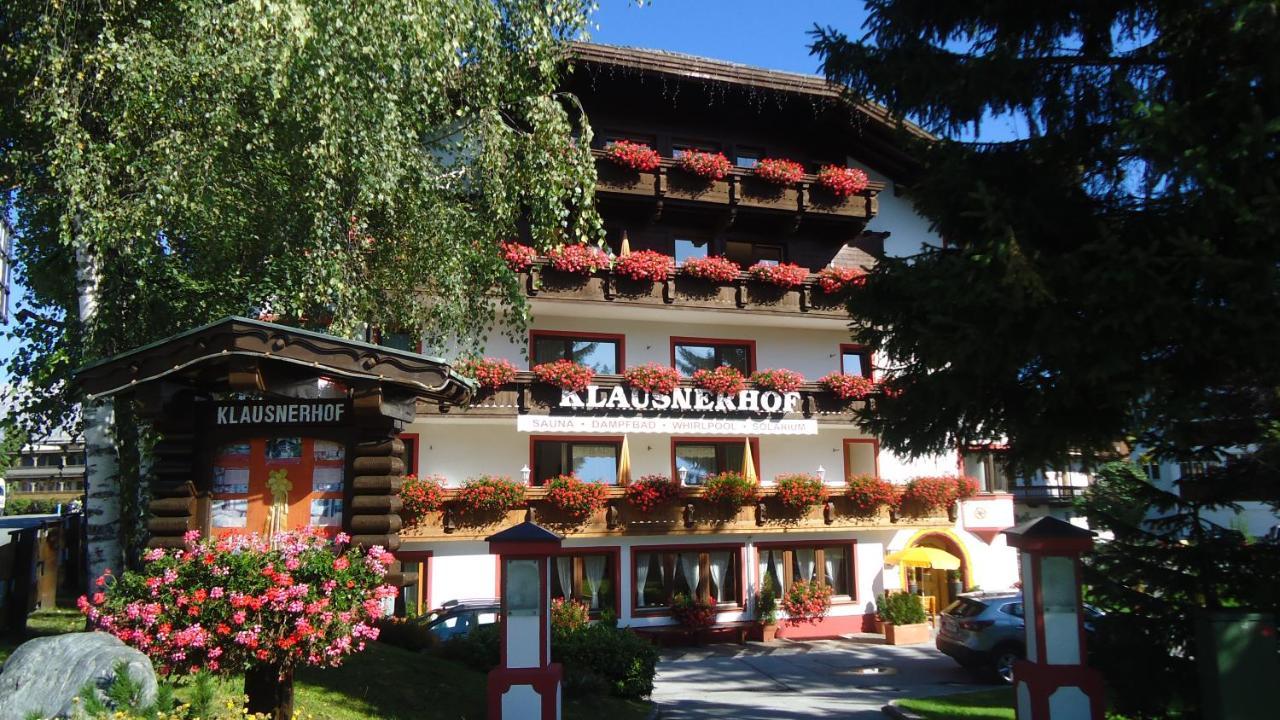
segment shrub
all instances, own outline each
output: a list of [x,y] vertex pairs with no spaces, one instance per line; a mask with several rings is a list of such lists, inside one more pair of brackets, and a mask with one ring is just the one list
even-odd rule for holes
[[460,360],[454,365],[454,369],[461,375],[474,379],[484,388],[496,389],[515,381],[518,372],[515,366],[506,359],[487,357],[482,359],[469,358]]
[[760,262],[751,266],[748,271],[752,279],[774,285],[781,288],[789,289],[801,286],[807,278],[809,273],[808,269],[792,263],[784,263],[772,264],[764,262]]
[[454,635],[441,644],[438,652],[442,657],[462,663],[478,671],[486,672],[497,666],[501,660],[501,645],[500,622],[476,626],[464,635]]
[[681,625],[691,630],[699,630],[710,626],[715,623],[717,612],[715,604],[700,598],[693,598],[683,593],[677,593],[674,597],[672,603],[672,615]]
[[621,140],[607,144],[605,150],[605,157],[617,165],[639,171],[649,172],[658,168],[661,162],[659,154],[646,144],[634,142],[627,140]]
[[548,257],[553,269],[562,272],[586,275],[590,275],[600,270],[607,269],[611,266],[612,261],[606,252],[595,246],[583,244],[569,244],[555,248],[548,252]]
[[864,284],[866,279],[866,272],[858,268],[847,268],[827,267],[817,272],[817,284],[822,291],[827,294],[836,294],[848,288]]
[[557,386],[564,390],[575,392],[580,392],[585,390],[594,378],[594,371],[590,368],[566,359],[560,359],[547,363],[543,363],[536,366],[532,369],[539,381]]
[[762,624],[769,625],[776,624],[779,605],[777,595],[777,589],[771,575],[765,574],[757,600],[757,620]]
[[552,660],[564,664],[566,692],[578,695],[605,692],[621,698],[640,699],[651,695],[659,655],[653,645],[627,628],[615,628],[602,623],[580,629],[552,642]]
[[724,257],[709,256],[707,257],[689,258],[682,263],[681,268],[686,276],[713,282],[729,282],[737,278],[742,268],[735,262]]
[[759,492],[759,483],[745,477],[742,473],[729,471],[710,476],[706,479],[703,496],[708,502],[737,506],[751,504],[757,500]]
[[587,627],[590,623],[589,608],[586,603],[572,599],[555,598],[551,600],[550,615],[553,643],[572,633]]
[[877,604],[877,611],[882,621],[895,625],[904,625],[924,623],[927,619],[920,596],[907,592],[898,592],[896,593],[886,593],[881,596]]
[[859,169],[842,167],[834,165],[828,165],[821,168],[817,174],[816,180],[819,185],[828,189],[835,195],[842,198],[861,192],[867,188],[869,183],[866,173]]
[[402,504],[401,515],[406,525],[411,527],[420,523],[427,515],[440,509],[444,501],[444,480],[442,476],[434,475],[421,478],[411,474],[405,477],[399,493]]
[[532,247],[513,242],[502,242],[500,248],[503,260],[513,272],[522,272],[528,270],[537,259],[537,251]]
[[864,516],[874,515],[881,506],[896,507],[898,500],[897,489],[894,485],[871,474],[850,475],[846,481],[846,495],[850,500],[856,514]]
[[608,498],[608,489],[604,484],[582,481],[573,474],[556,476],[548,481],[546,497],[550,504],[578,520],[584,520],[603,508]]
[[666,394],[672,393],[679,384],[680,376],[676,369],[654,362],[651,362],[629,368],[624,373],[624,379],[631,387],[653,393]]
[[640,250],[621,256],[614,265],[614,273],[638,281],[659,281],[664,280],[673,264],[673,259],[669,256],[650,250]]
[[695,386],[720,395],[736,395],[746,388],[745,379],[741,372],[732,366],[722,365],[713,370],[702,369],[695,371],[692,377]]
[[775,477],[776,494],[783,506],[793,510],[798,510],[822,503],[827,498],[827,489],[821,480],[816,476],[805,474],[785,474]]
[[837,399],[846,402],[865,399],[875,391],[877,384],[873,379],[858,375],[850,375],[842,373],[832,373],[819,379],[819,383],[822,387],[835,395]]
[[504,513],[519,507],[524,502],[524,485],[505,476],[484,475],[477,478],[468,479],[457,491],[454,502],[465,510],[483,513]]
[[435,637],[426,629],[425,624],[402,618],[389,617],[379,619],[376,625],[379,630],[379,642],[385,643],[411,651],[418,651],[435,647]]
[[721,180],[728,174],[731,168],[731,162],[720,152],[703,152],[695,150],[686,150],[677,162],[681,170],[709,180]]
[[751,376],[751,381],[759,388],[783,393],[797,391],[805,383],[805,378],[801,373],[787,369],[768,369],[755,372]]
[[679,496],[680,492],[680,486],[670,478],[660,475],[647,475],[628,485],[626,489],[627,502],[642,512],[647,513]]
[[759,161],[753,170],[755,176],[770,182],[783,185],[796,183],[804,178],[804,168],[800,163],[784,158],[766,158]]
[[804,623],[817,624],[830,611],[832,591],[831,587],[815,579],[810,581],[795,580],[787,590],[781,603],[783,611],[787,613],[787,623],[794,626]]

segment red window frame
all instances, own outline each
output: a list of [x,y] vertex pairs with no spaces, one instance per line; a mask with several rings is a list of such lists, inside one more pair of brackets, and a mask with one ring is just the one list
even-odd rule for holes
[[[528,466],[531,471],[527,485],[533,487],[536,481],[536,442],[578,442],[600,444],[614,444],[620,447],[624,439],[623,435],[602,435],[588,434],[586,435],[531,435],[529,439],[529,457]],[[619,487],[618,479],[616,477],[614,483],[609,487]]]
[[[859,602],[856,571],[857,573],[856,551],[858,540],[854,538],[822,541],[810,540],[773,541],[755,543],[752,554],[753,566],[758,569],[760,562],[760,550],[807,548],[819,549],[825,547],[838,546],[845,547],[847,551],[850,593],[847,599],[833,600],[833,604],[840,605],[853,604]],[[784,589],[778,588],[779,596],[783,593]],[[763,578],[757,578],[758,583],[763,582]]]
[[671,336],[669,344],[670,367],[676,368],[676,345],[685,344],[719,346],[746,346],[748,353],[748,375],[756,371],[756,340],[738,339],[714,338],[683,336]]
[[845,343],[841,343],[838,350],[836,368],[838,372],[844,373],[843,357],[846,353],[863,355],[864,360],[863,365],[865,370],[864,377],[874,379],[874,375],[875,369],[872,360],[872,356],[868,347],[861,344]]
[[728,550],[737,552],[738,560],[738,579],[735,600],[737,604],[720,606],[717,612],[732,612],[745,610],[746,564],[744,557],[751,555],[744,552],[746,545],[741,543],[712,543],[708,544],[692,544],[632,545],[630,549],[630,573],[629,584],[631,588],[628,602],[631,609],[632,617],[668,617],[672,614],[669,606],[657,608],[638,608],[635,603],[637,592],[635,584],[637,561],[637,554],[655,552],[706,552]]
[[[678,472],[676,457],[676,449],[678,444],[715,444],[720,443],[727,444],[734,443],[741,444],[745,438],[740,436],[736,437],[724,436],[672,436],[670,440],[670,450],[671,478],[678,482]],[[758,437],[748,438],[751,447],[753,464],[755,468],[757,478],[761,478],[760,467],[761,462]]]
[[418,458],[420,451],[420,433],[400,433],[397,437],[403,440],[409,440],[412,444],[412,452],[406,453],[407,461],[405,471],[405,475],[417,475],[418,469]]
[[[621,617],[622,586],[621,579],[622,568],[621,563],[621,548],[617,546],[588,546],[582,547],[563,548],[551,557],[571,557],[589,555],[610,555],[613,560],[613,573],[610,579],[613,583],[614,593],[612,607],[615,617]],[[599,617],[601,610],[591,612],[591,617]],[[553,564],[549,571],[554,574],[556,570]],[[548,592],[550,592],[550,582],[548,582]]]
[[535,343],[537,338],[542,337],[574,338],[588,340],[610,340],[617,343],[616,374],[622,374],[626,368],[626,358],[625,335],[621,334],[590,332],[549,330],[538,329],[529,331],[528,348],[528,356],[530,369],[537,363],[535,357]]
[[879,457],[879,452],[880,448],[878,439],[872,438],[844,438],[842,444],[843,467],[842,468],[844,476],[847,479],[849,472],[848,468],[850,455],[849,450],[850,445],[857,444],[871,444],[873,453],[874,476],[880,478]]

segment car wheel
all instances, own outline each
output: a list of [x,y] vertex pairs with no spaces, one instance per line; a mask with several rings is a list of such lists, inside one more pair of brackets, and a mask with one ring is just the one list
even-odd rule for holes
[[994,660],[993,664],[995,672],[1000,681],[1005,684],[1012,684],[1013,680],[1013,669],[1014,663],[1022,657],[1022,653],[1016,648],[1009,646],[997,649],[994,653]]

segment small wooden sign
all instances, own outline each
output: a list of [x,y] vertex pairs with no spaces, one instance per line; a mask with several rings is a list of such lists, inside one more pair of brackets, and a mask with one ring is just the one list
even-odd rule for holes
[[349,424],[351,417],[351,403],[346,400],[274,400],[270,401],[220,401],[212,403],[208,409],[208,425],[219,428],[277,426],[336,427]]

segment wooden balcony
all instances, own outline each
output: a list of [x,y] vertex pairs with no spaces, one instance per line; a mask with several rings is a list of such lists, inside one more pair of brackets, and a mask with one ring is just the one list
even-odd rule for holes
[[[565,535],[575,537],[598,537],[648,535],[704,535],[722,533],[750,533],[765,530],[784,530],[790,533],[823,532],[833,530],[886,529],[905,527],[950,527],[953,523],[946,515],[897,518],[883,508],[872,516],[856,515],[846,497],[833,496],[826,505],[811,506],[800,512],[788,511],[777,500],[773,486],[763,486],[760,502],[752,506],[726,507],[702,499],[703,488],[683,487],[681,497],[646,513],[632,506],[625,498],[625,487],[610,487],[607,507],[587,518],[576,520],[551,505],[545,498],[545,488],[526,487],[526,507],[503,514],[469,515],[459,511],[450,504],[457,491],[447,490],[445,509],[431,514],[421,524],[401,531],[402,541],[482,539],[496,531],[522,522],[530,511],[536,522]],[[840,486],[832,486],[833,494],[843,491]]]
[[704,310],[782,315],[802,315],[848,322],[843,293],[832,295],[823,292],[813,274],[798,288],[785,289],[751,279],[745,272],[723,284],[686,276],[678,268],[659,281],[638,281],[618,275],[612,271],[599,271],[589,276],[555,271],[544,258],[539,260],[527,271],[520,274],[527,297],[563,301],[608,303],[620,306],[672,307]]
[[[531,371],[520,371],[515,382],[498,389],[483,388],[476,393],[470,406],[460,407],[445,405],[419,406],[419,413],[433,416],[445,414],[454,416],[507,418],[522,414],[553,415],[561,414],[559,406],[562,391],[557,387],[539,381]],[[801,399],[796,412],[770,415],[776,419],[816,418],[819,424],[846,424],[854,421],[854,412],[869,400],[843,402],[815,382],[807,382],[798,390]],[[591,383],[605,390],[626,384],[621,375],[596,375]],[[593,415],[605,417],[618,414],[618,410],[595,410],[573,409],[572,414],[576,416]],[[680,387],[688,388],[694,387],[691,378],[681,378]],[[725,417],[747,417],[748,413],[735,413]],[[698,417],[701,413],[688,413],[688,417]]]
[[863,192],[844,198],[838,197],[816,182],[816,176],[808,173],[795,185],[782,186],[762,180],[750,170],[734,167],[724,180],[708,180],[688,173],[680,169],[676,160],[662,157],[661,165],[654,171],[644,172],[622,167],[607,159],[603,150],[593,150],[596,160],[598,194],[619,197],[650,198],[657,203],[674,200],[718,206],[734,211],[741,209],[793,214],[798,217],[847,218],[867,221],[878,213],[877,194],[885,188],[882,183],[871,183]]

